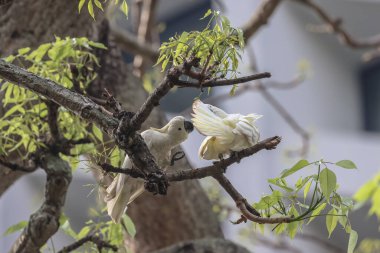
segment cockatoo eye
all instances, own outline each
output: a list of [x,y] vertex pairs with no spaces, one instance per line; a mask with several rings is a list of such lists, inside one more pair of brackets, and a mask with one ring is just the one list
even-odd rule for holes
[[182,128],[178,128],[179,131],[183,129]]

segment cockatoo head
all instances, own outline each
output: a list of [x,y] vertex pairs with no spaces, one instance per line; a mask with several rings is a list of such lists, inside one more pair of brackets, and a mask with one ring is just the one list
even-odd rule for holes
[[169,121],[167,125],[166,125],[160,129],[153,129],[162,133],[166,133],[174,143],[178,145],[187,139],[189,133],[193,131],[194,127],[191,121],[187,121],[184,117],[180,116],[176,116]]

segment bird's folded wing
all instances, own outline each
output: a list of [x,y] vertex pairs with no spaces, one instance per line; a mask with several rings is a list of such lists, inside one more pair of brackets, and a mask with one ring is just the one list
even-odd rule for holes
[[[192,116],[193,116],[192,120],[194,125],[198,130],[202,134],[206,136],[215,136],[222,141],[228,143],[233,139],[232,127],[227,124],[226,125],[224,120],[215,113],[215,106],[213,111],[211,110],[209,105],[205,104],[199,100],[196,100],[193,104],[193,111]],[[218,111],[219,116],[221,112],[225,113],[217,107]]]

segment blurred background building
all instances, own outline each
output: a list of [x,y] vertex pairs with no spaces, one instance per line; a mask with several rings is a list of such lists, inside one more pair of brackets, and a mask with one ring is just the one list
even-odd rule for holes
[[[291,80],[300,73],[299,65],[308,66],[306,78],[301,84],[291,89],[270,89],[269,91],[311,136],[307,160],[312,161],[322,159],[334,162],[344,159],[352,159],[356,164],[359,170],[346,170],[334,167],[342,195],[350,196],[380,169],[380,61],[376,59],[368,62],[363,60],[363,51],[349,48],[339,43],[338,39],[333,35],[310,32],[310,25],[323,24],[311,10],[291,1],[284,1],[274,14],[267,25],[260,30],[250,41],[246,49],[240,69],[242,75],[252,73],[250,52],[254,52],[258,70],[271,72],[273,78],[265,81],[264,85],[273,81],[284,82]],[[300,157],[288,155],[290,151],[301,147],[302,141],[300,137],[258,91],[249,91],[242,95],[213,102],[217,106],[230,113],[237,112],[243,114],[254,112],[265,116],[257,122],[263,139],[277,134],[283,136],[283,141],[275,151],[263,151],[232,166],[227,175],[242,193],[251,201],[257,201],[262,194],[270,193],[266,179],[276,177],[280,171],[293,165]],[[203,28],[203,24],[197,20],[211,7],[220,8],[231,21],[234,26],[242,26],[252,15],[261,0],[208,1],[204,0],[161,0],[157,14],[158,20],[166,26],[161,36],[162,41],[179,32]],[[22,220],[27,220],[32,211],[39,207],[43,194],[44,173],[38,171],[20,179],[0,199],[0,233],[4,232],[6,228]],[[342,18],[344,27],[354,36],[361,38],[380,33],[380,3],[375,0],[317,0],[319,4],[329,11],[332,16]],[[87,209],[95,204],[96,194],[88,195],[92,188],[83,186],[95,183],[91,176],[82,169],[78,169],[74,175],[65,206],[65,214],[71,218],[74,229],[79,230],[88,217]],[[168,117],[180,113],[189,118],[189,108],[194,97],[200,95],[198,90],[180,89],[163,100],[162,108],[167,111]],[[378,223],[375,218],[366,216],[368,209],[363,208],[352,214],[352,225],[359,234],[359,240],[365,237],[379,238]],[[276,250],[252,242],[251,238],[242,239],[238,231],[245,225],[233,225],[226,220],[223,225],[226,236],[241,243],[257,252],[273,252]],[[197,149],[204,137],[195,132],[183,146],[193,166],[197,167],[211,163],[198,158]],[[299,238],[289,242],[306,252],[331,252],[319,244]],[[324,218],[308,225],[304,232],[321,238],[327,238]],[[342,229],[337,229],[329,241],[344,249],[347,247],[348,237]],[[0,237],[0,248],[2,252],[8,249],[16,238],[17,233],[4,237]],[[61,233],[53,238],[57,250],[70,241]],[[213,89],[212,95],[216,96],[230,92],[228,88]]]

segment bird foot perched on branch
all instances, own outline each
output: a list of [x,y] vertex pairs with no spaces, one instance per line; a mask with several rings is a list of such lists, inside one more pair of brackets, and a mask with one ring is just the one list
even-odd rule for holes
[[155,195],[158,194],[162,195],[166,195],[167,193],[167,189],[169,185],[169,184],[166,178],[165,179],[165,175],[162,171],[162,173],[152,173],[147,176],[147,180],[145,181],[144,186],[147,191],[151,192]]

